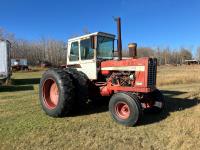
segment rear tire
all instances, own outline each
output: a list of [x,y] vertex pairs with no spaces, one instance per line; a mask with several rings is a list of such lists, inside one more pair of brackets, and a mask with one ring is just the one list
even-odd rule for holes
[[88,90],[89,80],[87,76],[82,72],[72,68],[66,68],[65,71],[70,74],[72,79],[73,79],[73,83],[75,86],[75,90],[76,96],[75,94],[76,103],[76,107],[74,108],[77,108],[77,106],[81,107],[85,105],[88,100],[89,93]]
[[71,112],[73,104],[74,104],[74,86],[72,82],[72,80],[69,74],[64,71],[60,69],[50,69],[44,73],[41,79],[40,84],[39,90],[40,98],[40,102],[43,109],[47,115],[54,117],[61,117],[67,115]]
[[140,105],[139,100],[137,96],[131,93],[115,93],[111,98],[109,104],[109,110],[112,117],[116,122],[126,126],[133,126],[137,124],[142,115],[142,110]]

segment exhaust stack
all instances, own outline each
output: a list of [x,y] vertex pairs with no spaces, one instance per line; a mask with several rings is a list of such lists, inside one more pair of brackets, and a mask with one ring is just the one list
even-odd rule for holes
[[117,27],[118,39],[117,45],[118,55],[118,59],[121,60],[122,60],[122,46],[121,33],[121,18],[119,17],[117,18],[116,19],[117,23]]

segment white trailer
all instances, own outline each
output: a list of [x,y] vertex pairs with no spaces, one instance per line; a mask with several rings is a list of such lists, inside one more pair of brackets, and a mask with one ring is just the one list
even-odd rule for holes
[[0,38],[0,84],[2,84],[9,80],[11,75],[11,62],[10,58],[11,59],[10,55],[11,45],[9,41],[7,40],[1,40]]

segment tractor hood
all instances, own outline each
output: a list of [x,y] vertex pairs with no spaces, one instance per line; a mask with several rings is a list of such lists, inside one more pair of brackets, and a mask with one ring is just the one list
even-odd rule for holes
[[116,71],[145,71],[145,68],[149,67],[148,66],[148,62],[150,58],[144,57],[145,58],[141,58],[135,59],[134,58],[119,60],[121,61],[117,60],[109,60],[101,62],[101,70]]

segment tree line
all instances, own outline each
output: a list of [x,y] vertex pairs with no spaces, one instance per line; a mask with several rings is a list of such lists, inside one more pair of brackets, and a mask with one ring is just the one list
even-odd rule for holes
[[63,64],[67,63],[66,62],[66,46],[65,42],[53,39],[41,38],[36,41],[30,41],[16,38],[14,34],[10,33],[5,30],[1,28],[0,29],[0,39],[6,39],[10,41],[11,43],[11,58],[26,58],[27,60],[29,65],[39,65],[42,63],[46,63],[46,62],[50,63],[55,66]]
[[[158,48],[144,47],[140,47],[137,49],[138,57],[148,57],[157,58],[159,64],[162,65],[170,64],[179,65],[183,64],[186,61],[184,60],[189,60],[193,59],[192,54],[192,50],[186,48],[174,49],[173,50],[167,47],[166,48],[162,48],[156,47]],[[128,50],[125,50],[124,53],[125,56],[128,56]],[[200,51],[199,52],[199,56],[200,56]],[[199,57],[196,59],[200,58],[200,57]]]
[[[54,39],[41,38],[36,41],[30,41],[16,38],[14,34],[9,32],[8,32],[2,28],[0,28],[0,39],[6,39],[10,41],[12,46],[11,55],[12,58],[27,58],[29,65],[38,65],[43,62],[47,62],[52,64],[53,65],[57,66],[58,65],[65,64],[66,62],[66,58],[67,52],[66,43],[63,41],[58,40]],[[173,64],[183,64],[186,59],[192,59],[192,55],[191,50],[183,47],[179,49],[171,49],[168,47],[164,48],[156,47],[158,48],[144,47],[139,47],[137,51],[138,51],[138,57],[153,57],[157,58],[160,65]],[[196,51],[196,57],[194,58],[200,59],[200,46]],[[123,53],[124,57],[128,56],[128,50],[124,48]]]

